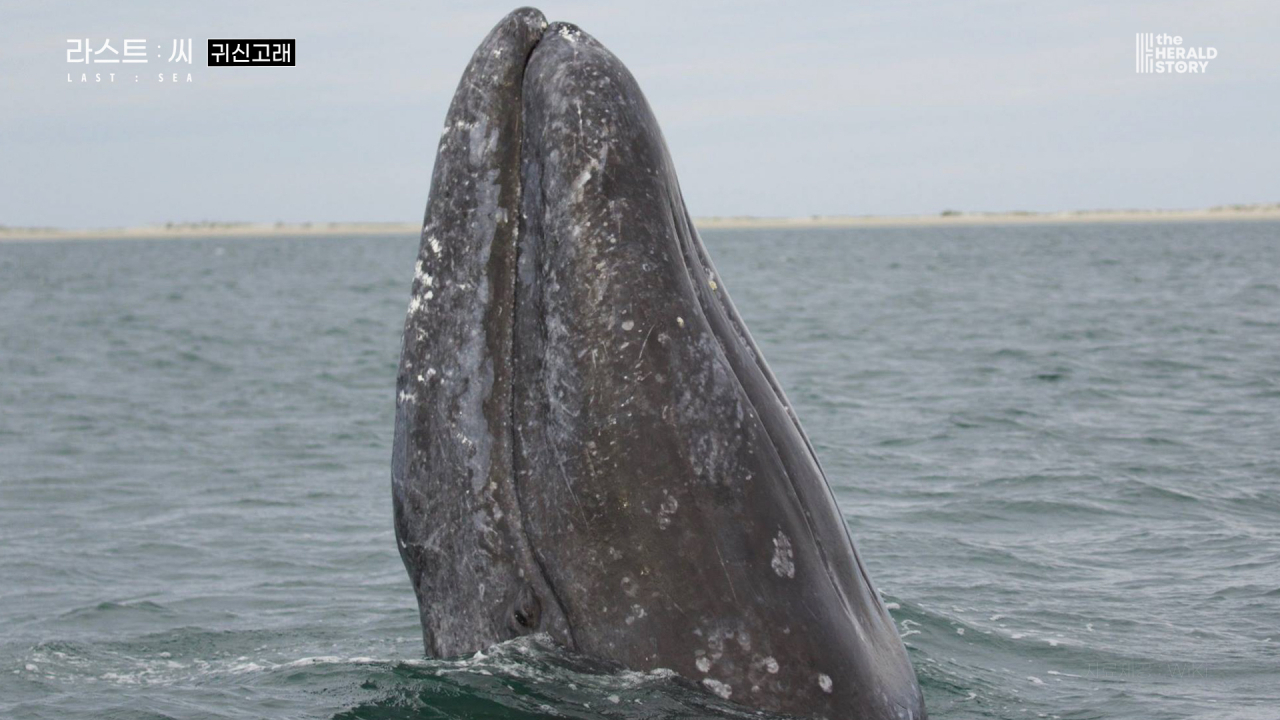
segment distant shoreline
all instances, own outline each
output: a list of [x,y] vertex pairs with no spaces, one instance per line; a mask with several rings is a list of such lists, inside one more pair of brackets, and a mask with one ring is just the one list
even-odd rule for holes
[[[782,218],[740,216],[695,218],[694,223],[699,230],[913,227],[1052,224],[1280,220],[1280,203],[1272,204],[1227,206],[1196,210],[1098,210],[1042,213],[1038,212],[946,212],[935,215],[896,216],[817,216]],[[421,225],[406,223],[214,223],[210,222],[118,228],[81,229],[0,227],[0,241],[136,238],[271,236],[389,235],[417,234]]]

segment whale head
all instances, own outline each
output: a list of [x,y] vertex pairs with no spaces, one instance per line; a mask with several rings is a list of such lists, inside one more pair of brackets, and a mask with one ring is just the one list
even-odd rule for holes
[[868,578],[815,454],[790,405],[742,321],[691,222],[658,124],[636,81],[621,62],[590,35],[526,7],[505,17],[476,50],[454,96],[440,139],[405,326],[399,374],[392,478],[397,542],[418,599],[426,649],[437,657],[465,654],[524,634],[543,633],[571,649],[637,669],[666,668],[730,701],[772,711],[837,718],[923,718],[921,692],[895,625]]

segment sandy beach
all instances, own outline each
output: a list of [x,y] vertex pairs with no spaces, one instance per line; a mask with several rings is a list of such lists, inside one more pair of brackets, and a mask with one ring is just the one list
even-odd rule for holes
[[[1008,225],[1027,224],[1133,223],[1280,220],[1280,203],[1267,204],[1234,205],[1192,210],[1092,210],[1057,212],[948,212],[932,215],[844,215],[789,217],[761,217],[747,216],[694,218],[698,229],[777,229]],[[421,230],[418,223],[342,222],[316,223],[274,223],[208,222],[204,223],[176,223],[134,227],[78,229],[0,226],[0,241],[186,237],[287,235],[302,236],[413,234]]]

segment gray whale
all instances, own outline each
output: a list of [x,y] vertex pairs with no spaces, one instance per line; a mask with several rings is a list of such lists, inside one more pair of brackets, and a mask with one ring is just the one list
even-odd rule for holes
[[454,96],[440,140],[408,309],[399,371],[392,473],[396,537],[419,603],[426,652],[435,656],[463,655],[524,634],[543,633],[568,648],[637,669],[668,668],[728,700],[771,711],[836,718],[923,718],[922,696],[901,639],[862,565],[818,461],[797,417],[745,327],[690,221],[658,124],[634,79],[620,61],[588,34],[526,7],[506,16],[476,49]]

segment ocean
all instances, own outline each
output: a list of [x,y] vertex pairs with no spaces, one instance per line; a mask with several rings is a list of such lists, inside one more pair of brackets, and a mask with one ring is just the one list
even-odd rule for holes
[[[899,626],[934,718],[1280,718],[1280,223],[1186,223],[713,231],[703,233],[721,276],[811,437],[865,562]],[[389,477],[396,365],[416,250],[415,236],[334,236],[0,243],[0,718],[757,718],[663,674],[619,671],[567,654],[535,638],[451,661],[424,659],[415,601],[393,539]]]

